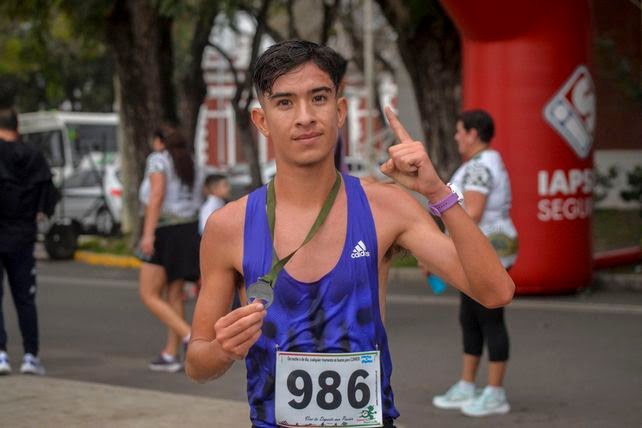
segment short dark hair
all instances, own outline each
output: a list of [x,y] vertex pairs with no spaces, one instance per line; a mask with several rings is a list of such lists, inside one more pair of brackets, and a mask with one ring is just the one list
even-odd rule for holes
[[483,110],[479,109],[462,111],[458,116],[458,121],[461,121],[466,131],[470,131],[471,129],[475,129],[479,136],[480,140],[487,144],[491,142],[495,132],[494,126],[494,122],[490,114]]
[[217,184],[221,181],[225,180],[228,178],[226,176],[222,174],[214,173],[215,174],[210,174],[205,178],[204,182],[204,186],[208,189],[209,189]]
[[265,94],[271,94],[274,82],[280,77],[296,68],[301,66],[308,62],[312,62],[329,76],[338,92],[339,84],[345,73],[347,65],[347,61],[333,49],[312,42],[301,40],[288,40],[273,45],[264,52],[255,63],[252,78],[255,89],[259,97]]
[[0,129],[12,131],[17,132],[18,130],[18,118],[16,110],[12,107],[7,108],[0,108]]

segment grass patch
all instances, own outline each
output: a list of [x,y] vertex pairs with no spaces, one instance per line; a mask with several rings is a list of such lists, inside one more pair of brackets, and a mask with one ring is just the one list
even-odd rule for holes
[[125,256],[129,256],[133,255],[133,252],[129,245],[130,236],[112,237],[108,237],[88,236],[80,239],[78,249],[79,250],[97,253],[105,253]]
[[603,210],[596,210],[593,215],[592,230],[594,251],[602,251],[638,245],[642,245],[642,219],[639,210],[619,210],[605,209]]
[[[642,245],[642,219],[639,210],[622,210],[604,209],[594,211],[592,226],[593,242],[593,251],[596,252]],[[642,265],[638,264],[623,266],[605,269],[602,272],[614,273],[641,274]]]
[[404,252],[400,255],[393,258],[392,265],[393,268],[402,268],[417,267],[417,261],[415,257],[411,254],[407,252]]

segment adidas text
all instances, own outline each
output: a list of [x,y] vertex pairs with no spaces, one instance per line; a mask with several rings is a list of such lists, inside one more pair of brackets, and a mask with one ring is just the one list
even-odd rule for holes
[[359,241],[357,245],[354,248],[351,254],[351,258],[356,259],[356,258],[365,257],[370,257],[370,253],[367,249],[363,241]]

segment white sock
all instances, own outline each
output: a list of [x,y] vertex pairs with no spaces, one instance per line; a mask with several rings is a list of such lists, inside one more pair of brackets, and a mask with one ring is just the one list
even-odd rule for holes
[[503,395],[505,392],[504,388],[500,386],[493,386],[490,385],[486,386],[486,388],[489,392],[495,395]]
[[188,343],[190,341],[191,337],[191,333],[188,333],[184,338],[183,336],[182,342],[184,343]]
[[465,392],[469,393],[473,393],[475,389],[475,384],[464,380],[460,380],[459,383],[459,388]]
[[161,357],[167,362],[173,361],[175,360],[175,356],[169,354],[163,351],[162,353],[161,351]]

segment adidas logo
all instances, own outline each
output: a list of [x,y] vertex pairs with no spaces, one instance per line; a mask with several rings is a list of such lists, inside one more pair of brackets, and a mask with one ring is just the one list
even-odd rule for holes
[[368,252],[366,247],[364,243],[360,240],[355,247],[352,252],[351,257],[352,258],[354,259],[362,257],[370,257],[370,252]]

